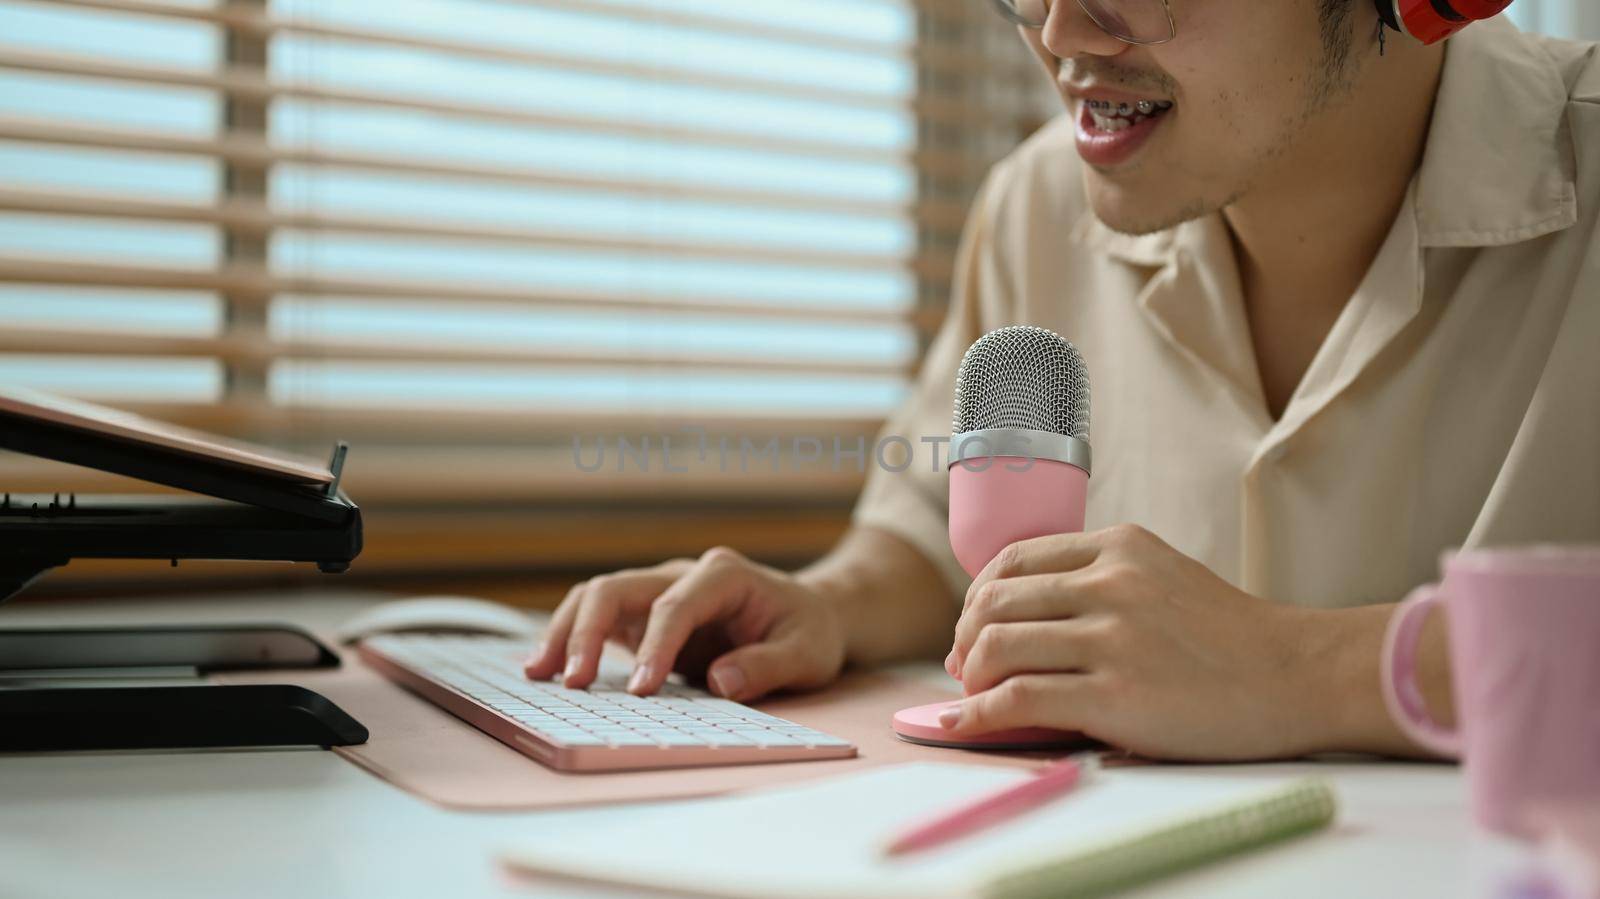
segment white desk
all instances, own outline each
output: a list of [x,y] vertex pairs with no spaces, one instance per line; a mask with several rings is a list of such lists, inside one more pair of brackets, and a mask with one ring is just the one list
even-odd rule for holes
[[[263,751],[0,756],[0,897],[101,897],[173,899],[184,897],[504,897],[552,896],[508,880],[494,862],[495,848],[511,840],[560,837],[562,828],[577,820],[624,819],[633,806],[518,814],[475,814],[440,810],[404,794],[326,751]],[[1314,771],[1335,780],[1343,808],[1334,830],[1187,874],[1126,895],[1132,897],[1226,897],[1374,899],[1378,897],[1493,897],[1526,857],[1516,844],[1475,832],[1468,819],[1463,781],[1455,768],[1443,765],[1364,762],[1230,766],[1227,773],[1276,777]],[[348,593],[301,593],[180,602],[20,604],[0,608],[0,627],[175,621],[285,621],[325,627],[380,597]],[[561,896],[592,897],[618,895],[575,886]]]

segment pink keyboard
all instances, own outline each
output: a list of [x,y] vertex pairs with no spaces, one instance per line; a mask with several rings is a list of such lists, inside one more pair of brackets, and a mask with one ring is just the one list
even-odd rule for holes
[[599,679],[587,690],[568,689],[553,681],[528,681],[520,670],[528,652],[527,642],[495,637],[428,635],[383,635],[362,640],[357,652],[374,669],[525,755],[560,771],[591,771],[723,765],[850,757],[857,751],[850,742],[680,684],[669,683],[654,697],[635,697],[623,688],[630,671],[608,663],[602,666]]

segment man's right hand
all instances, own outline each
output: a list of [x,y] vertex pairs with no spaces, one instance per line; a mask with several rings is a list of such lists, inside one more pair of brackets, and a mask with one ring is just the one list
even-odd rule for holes
[[637,664],[627,689],[640,696],[655,693],[674,669],[694,678],[704,676],[714,694],[744,702],[781,688],[814,689],[836,680],[846,660],[846,633],[838,612],[825,596],[793,575],[753,562],[731,549],[718,547],[693,560],[681,558],[649,568],[623,571],[590,579],[573,587],[555,613],[541,646],[526,663],[527,677],[544,680],[561,672],[565,686],[582,689],[595,681],[605,641],[612,638],[633,648]]

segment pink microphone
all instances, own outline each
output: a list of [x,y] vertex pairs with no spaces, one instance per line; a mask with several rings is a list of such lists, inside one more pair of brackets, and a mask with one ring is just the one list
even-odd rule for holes
[[[1054,332],[1038,327],[1014,326],[991,331],[968,348],[957,375],[950,462],[949,532],[952,549],[963,568],[975,578],[1004,547],[1025,539],[1083,530],[1091,456],[1089,442],[1089,383],[1086,369],[1077,348]],[[1044,728],[1024,728],[959,737],[949,733],[937,720],[953,701],[902,709],[893,718],[893,729],[902,740],[936,746],[999,749],[1079,745],[1085,741],[1081,734]]]
[[1089,384],[1086,368],[1076,347],[1055,333],[1042,328],[1019,326],[994,330],[974,343],[965,354],[957,375],[949,471],[949,532],[952,549],[964,569],[974,578],[1007,545],[1030,538],[1083,530],[1091,454],[1089,442]]

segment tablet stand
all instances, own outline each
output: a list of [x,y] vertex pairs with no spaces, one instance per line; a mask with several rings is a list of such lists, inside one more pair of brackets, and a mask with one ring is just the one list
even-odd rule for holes
[[[327,574],[346,571],[363,546],[360,510],[339,487],[348,446],[339,444],[326,471],[305,476],[308,467],[265,450],[221,441],[99,407],[17,391],[0,392],[0,447],[199,493],[204,496],[104,496],[0,494],[0,602],[19,593],[48,571],[80,558],[273,560],[311,563]],[[337,706],[312,691],[290,686],[97,686],[146,673],[199,675],[223,669],[337,667],[339,658],[307,633],[279,625],[252,626],[0,631],[0,751],[316,745],[325,747],[365,742],[367,730]]]

